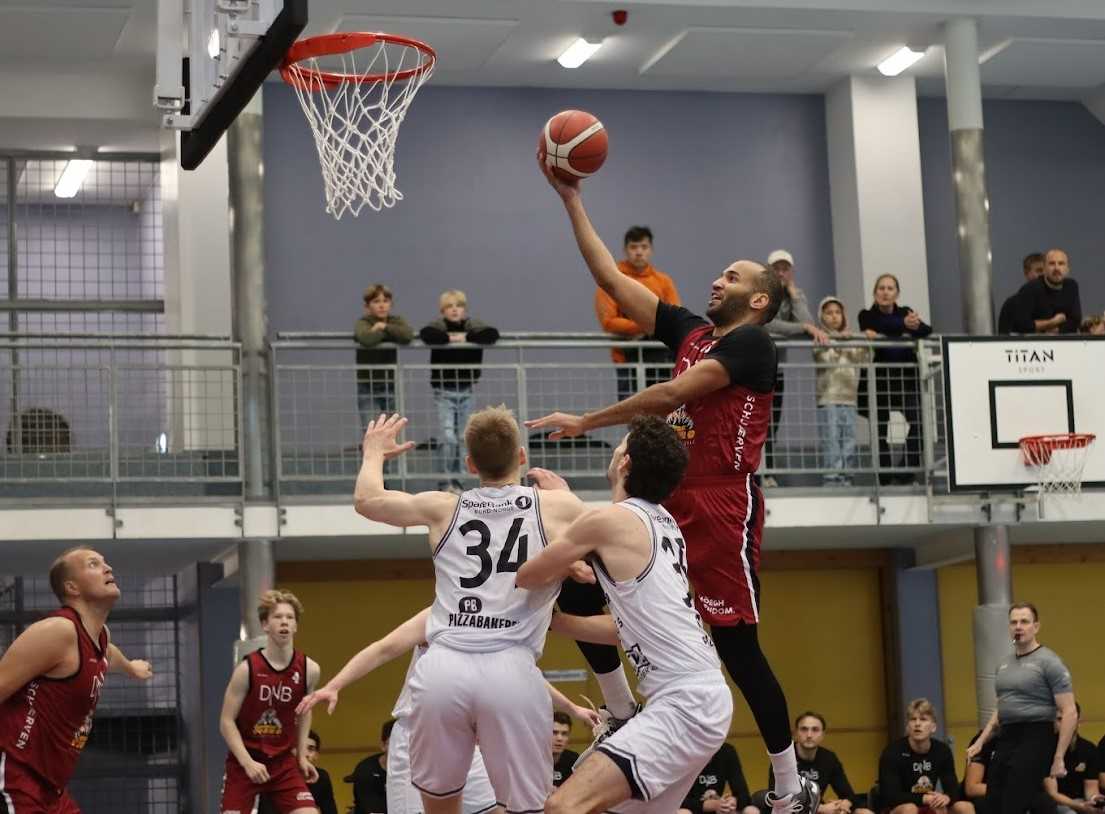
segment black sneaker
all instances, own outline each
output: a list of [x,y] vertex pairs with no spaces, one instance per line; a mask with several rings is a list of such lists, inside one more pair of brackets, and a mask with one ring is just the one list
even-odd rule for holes
[[818,784],[804,777],[799,777],[801,787],[798,792],[778,798],[772,790],[765,796],[765,802],[770,806],[772,814],[815,814],[820,804],[821,796]]
[[597,710],[604,720],[592,729],[594,739],[591,745],[582,752],[573,765],[573,768],[580,766],[584,760],[594,752],[596,747],[616,732],[642,709],[642,704],[637,704],[632,714],[625,718],[619,718],[610,713],[605,704]]

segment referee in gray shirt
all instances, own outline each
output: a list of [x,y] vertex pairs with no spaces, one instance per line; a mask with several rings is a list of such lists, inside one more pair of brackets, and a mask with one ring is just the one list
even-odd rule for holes
[[[979,737],[967,750],[968,757],[973,759],[996,732],[997,739],[987,776],[987,807],[990,814],[1023,814],[1026,803],[1039,793],[1044,777],[1065,777],[1064,756],[1078,723],[1070,671],[1053,651],[1039,644],[1037,637],[1040,626],[1037,608],[1031,603],[1023,602],[1012,605],[1009,612],[1009,627],[1015,651],[998,665],[996,677],[997,708]],[[1057,737],[1054,731],[1057,711],[1063,713]]]

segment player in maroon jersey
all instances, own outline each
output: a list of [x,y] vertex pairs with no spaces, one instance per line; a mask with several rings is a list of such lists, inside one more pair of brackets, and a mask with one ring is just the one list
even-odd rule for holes
[[80,811],[65,788],[91,732],[93,716],[107,672],[120,672],[145,681],[153,675],[148,662],[128,659],[111,642],[105,620],[120,595],[112,570],[101,554],[85,546],[64,551],[54,562],[49,573],[50,584],[62,607],[25,629],[0,658],[0,814],[73,814]]
[[775,271],[756,261],[739,260],[728,266],[712,284],[705,319],[684,308],[662,303],[652,291],[620,271],[590,222],[581,200],[579,179],[568,182],[556,178],[540,159],[538,165],[565,205],[580,250],[596,283],[647,333],[666,343],[676,354],[672,380],[654,385],[619,403],[581,416],[558,412],[526,424],[532,428],[556,428],[549,438],[573,437],[598,428],[626,423],[637,414],[666,415],[688,449],[690,461],[684,480],[664,505],[677,521],[687,543],[688,569],[700,615],[710,624],[718,653],[751,708],[770,756],[777,788],[767,796],[775,810],[798,814],[816,811],[820,799],[816,785],[798,776],[785,696],[758,643],[759,598],[758,564],[764,518],[763,496],[754,477],[768,429],[777,364],[776,346],[763,326],[775,316],[783,297],[783,283]]
[[236,667],[226,690],[220,718],[220,731],[228,746],[221,806],[221,814],[250,814],[258,794],[265,793],[280,814],[317,814],[317,808],[306,784],[318,781],[317,769],[307,758],[306,746],[311,724],[310,711],[297,719],[295,711],[301,700],[316,687],[320,674],[319,665],[294,648],[294,638],[303,608],[298,599],[288,591],[270,590],[262,595],[257,612],[268,641],[262,648],[249,654]]

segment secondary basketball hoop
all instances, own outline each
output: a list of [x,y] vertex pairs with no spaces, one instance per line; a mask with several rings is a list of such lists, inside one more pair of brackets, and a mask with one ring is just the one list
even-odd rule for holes
[[1078,495],[1081,491],[1083,474],[1090,451],[1097,436],[1091,433],[1067,433],[1052,435],[1038,435],[1022,437],[1019,442],[1024,465],[1036,473],[1041,496],[1048,494]]
[[289,50],[280,68],[282,79],[294,89],[313,134],[321,165],[326,197],[326,210],[338,220],[348,210],[356,217],[366,204],[375,211],[392,206],[404,196],[396,187],[394,156],[398,130],[416,93],[432,73],[437,55],[429,45],[408,37],[382,33],[346,32],[308,38],[295,43]]

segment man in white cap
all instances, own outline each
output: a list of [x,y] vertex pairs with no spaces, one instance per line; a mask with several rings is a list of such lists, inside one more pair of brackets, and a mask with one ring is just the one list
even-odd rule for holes
[[[766,263],[778,273],[785,286],[784,297],[777,316],[765,326],[772,336],[788,339],[812,338],[817,344],[827,345],[830,338],[816,323],[809,309],[805,293],[794,282],[794,258],[787,249],[776,249],[769,254]],[[778,369],[772,407],[772,419],[765,448],[765,466],[768,470],[780,464],[775,455],[774,445],[776,433],[782,417],[784,374],[782,364]],[[779,485],[773,476],[768,475],[763,482],[764,486],[773,487]],[[779,363],[785,361],[785,350],[779,348]]]

